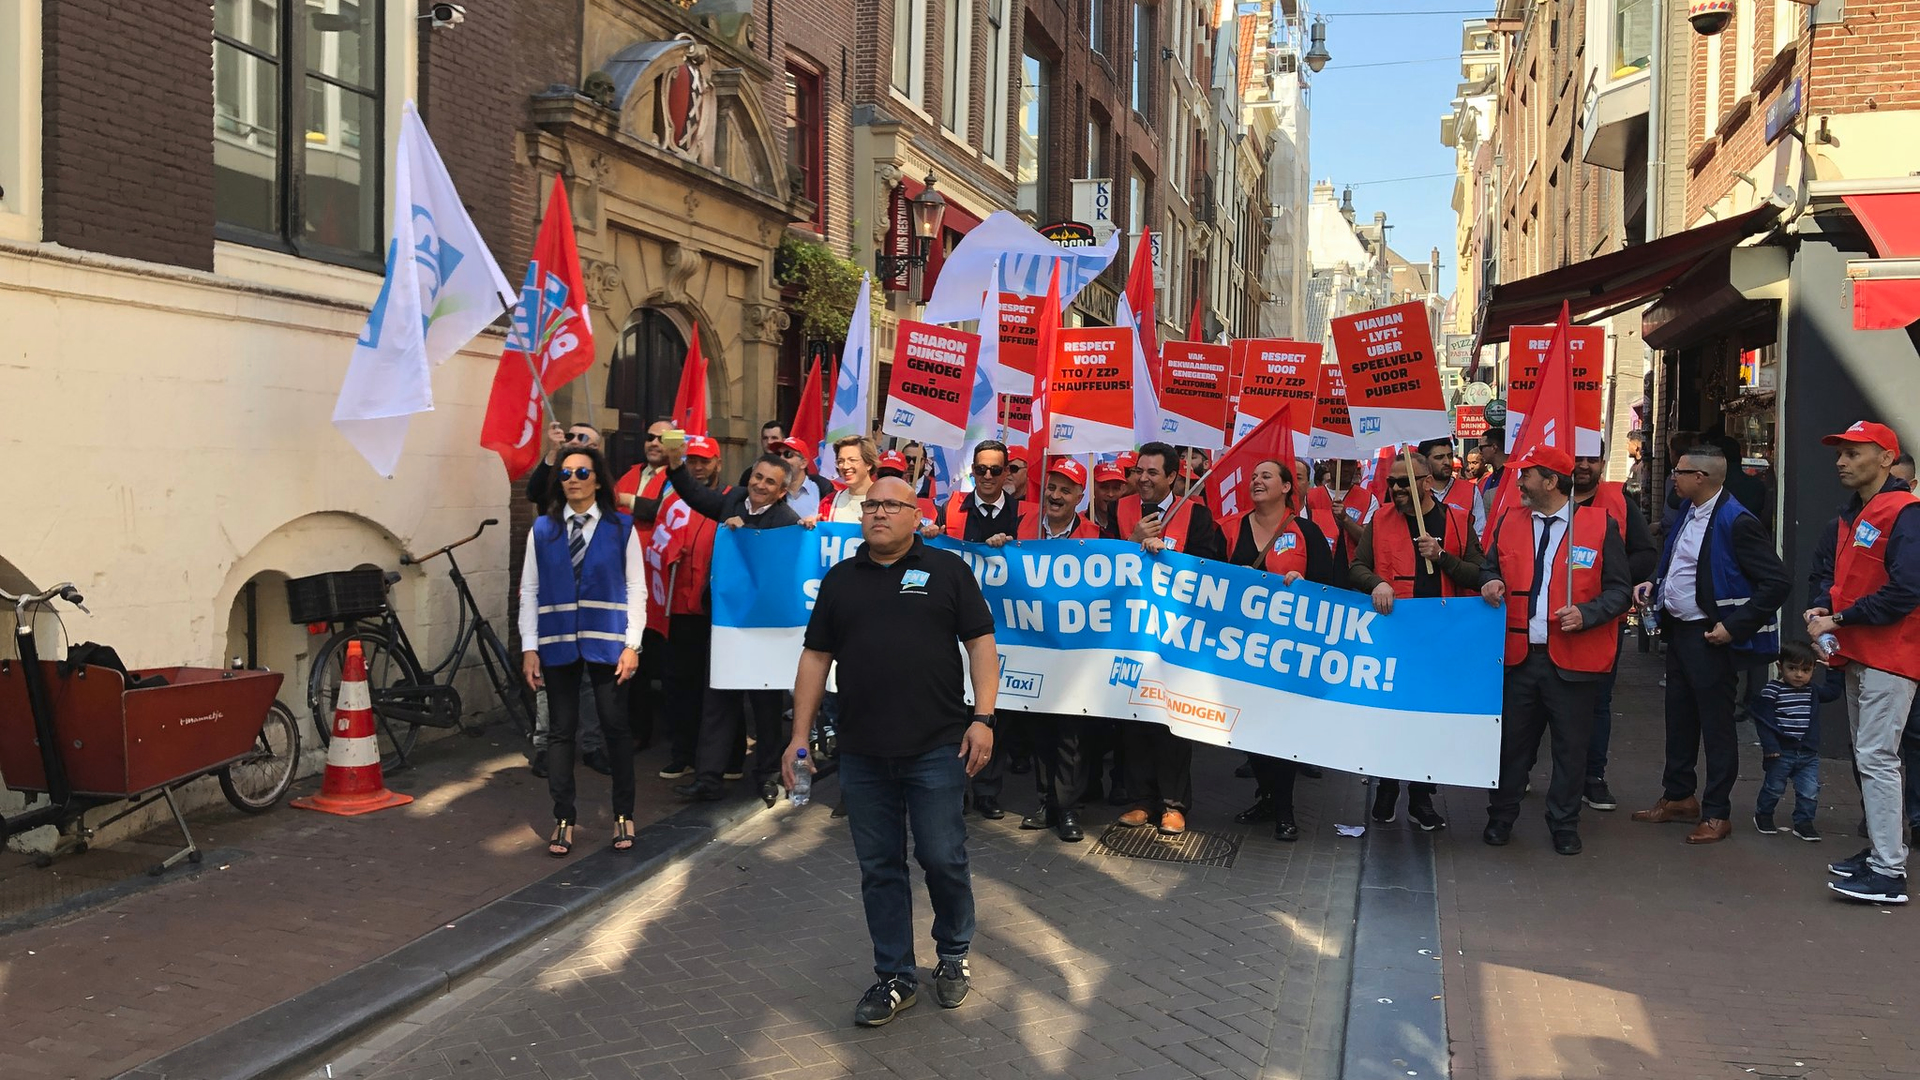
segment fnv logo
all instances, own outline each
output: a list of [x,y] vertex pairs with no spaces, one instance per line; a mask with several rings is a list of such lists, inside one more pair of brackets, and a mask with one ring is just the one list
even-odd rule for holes
[[1161,423],[1162,433],[1177,433],[1179,425],[1177,419],[1170,417],[1164,417]]
[[913,412],[906,408],[896,408],[893,413],[892,424],[902,427],[911,427],[914,420]]
[[1141,662],[1122,656],[1115,656],[1112,661],[1109,677],[1109,685],[1123,685],[1133,689],[1138,686],[1143,667]]
[[1857,525],[1853,542],[1856,547],[1870,548],[1874,546],[1883,534],[1881,530],[1868,522],[1862,521]]
[[1327,436],[1319,434],[1315,434],[1310,437],[1310,448],[1316,450],[1323,450],[1327,448],[1329,440]]
[[1363,435],[1380,433],[1382,426],[1381,418],[1377,416],[1366,416],[1359,419],[1356,433]]
[[1597,550],[1591,547],[1575,546],[1571,549],[1570,556],[1572,567],[1579,569],[1593,569],[1597,559]]
[[1074,428],[1072,424],[1063,422],[1053,424],[1052,435],[1053,439],[1069,439],[1073,437],[1074,432]]

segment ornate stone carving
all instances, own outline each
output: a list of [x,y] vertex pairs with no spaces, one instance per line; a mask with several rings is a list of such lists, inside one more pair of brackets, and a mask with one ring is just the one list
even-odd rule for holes
[[776,305],[748,304],[742,308],[743,336],[749,341],[770,344],[778,343],[792,320],[784,309]]
[[900,182],[904,175],[903,171],[897,164],[882,162],[875,171],[878,181],[877,202],[872,219],[874,241],[884,243],[888,238],[892,207],[891,202],[893,190]]
[[582,262],[584,284],[590,304],[603,311],[611,311],[612,291],[623,287],[622,275],[614,263],[588,259]]
[[691,222],[696,219],[697,213],[702,201],[698,193],[692,190],[688,190],[683,198],[686,209],[687,220]]
[[[685,303],[693,300],[688,286],[704,267],[704,257],[697,251],[677,243],[669,243],[664,249],[663,258],[666,268],[666,279],[663,286],[663,292],[672,302]],[[689,201],[695,201],[690,194]]]

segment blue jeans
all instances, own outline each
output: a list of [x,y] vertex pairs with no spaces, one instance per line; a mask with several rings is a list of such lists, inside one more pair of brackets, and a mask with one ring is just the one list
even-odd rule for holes
[[1765,775],[1756,803],[1756,814],[1772,816],[1791,781],[1795,796],[1793,818],[1794,824],[1813,824],[1820,789],[1818,751],[1807,747],[1785,747],[1779,756],[1765,760]]
[[976,923],[968,862],[963,805],[969,781],[956,744],[938,747],[915,758],[890,758],[842,752],[839,759],[841,786],[861,875],[861,891],[879,979],[898,978],[917,985],[917,970],[912,943],[913,927],[911,885],[907,863],[907,837],[911,828],[915,855],[924,873],[934,916],[932,930],[938,959],[966,958]]
[[1604,780],[1605,776],[1612,725],[1612,703],[1617,677],[1618,658],[1614,666],[1602,679],[1598,680],[1593,724],[1589,740],[1585,779],[1590,782]]

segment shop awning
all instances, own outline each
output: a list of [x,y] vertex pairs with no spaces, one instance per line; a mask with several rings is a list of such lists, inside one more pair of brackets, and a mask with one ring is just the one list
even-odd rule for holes
[[1843,200],[1865,230],[1879,258],[1848,261],[1847,276],[1852,285],[1855,330],[1902,329],[1920,320],[1920,191],[1846,194]]
[[1729,218],[1527,278],[1496,286],[1482,314],[1474,348],[1507,340],[1511,326],[1547,324],[1557,320],[1562,302],[1569,304],[1574,321],[1584,321],[1647,300],[1695,268],[1705,259],[1723,252],[1772,225],[1781,209],[1770,203]]

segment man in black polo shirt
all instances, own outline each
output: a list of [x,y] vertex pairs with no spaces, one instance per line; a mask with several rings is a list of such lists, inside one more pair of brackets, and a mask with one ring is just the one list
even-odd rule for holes
[[[915,1002],[918,976],[912,943],[911,891],[906,857],[908,829],[927,882],[938,963],[933,974],[936,996],[944,1008],[959,1007],[969,990],[968,954],[975,923],[962,806],[967,782],[991,757],[998,666],[992,615],[966,562],[952,553],[927,547],[915,532],[917,507],[911,486],[899,477],[875,480],[862,509],[863,548],[824,575],[809,623],[795,683],[793,736],[783,758],[783,778],[791,787],[796,751],[805,748],[831,665],[838,661],[839,776],[861,874],[861,889],[878,979],[855,1008],[856,1024],[878,1027]],[[959,643],[965,647],[975,703],[971,711],[965,701]]]

